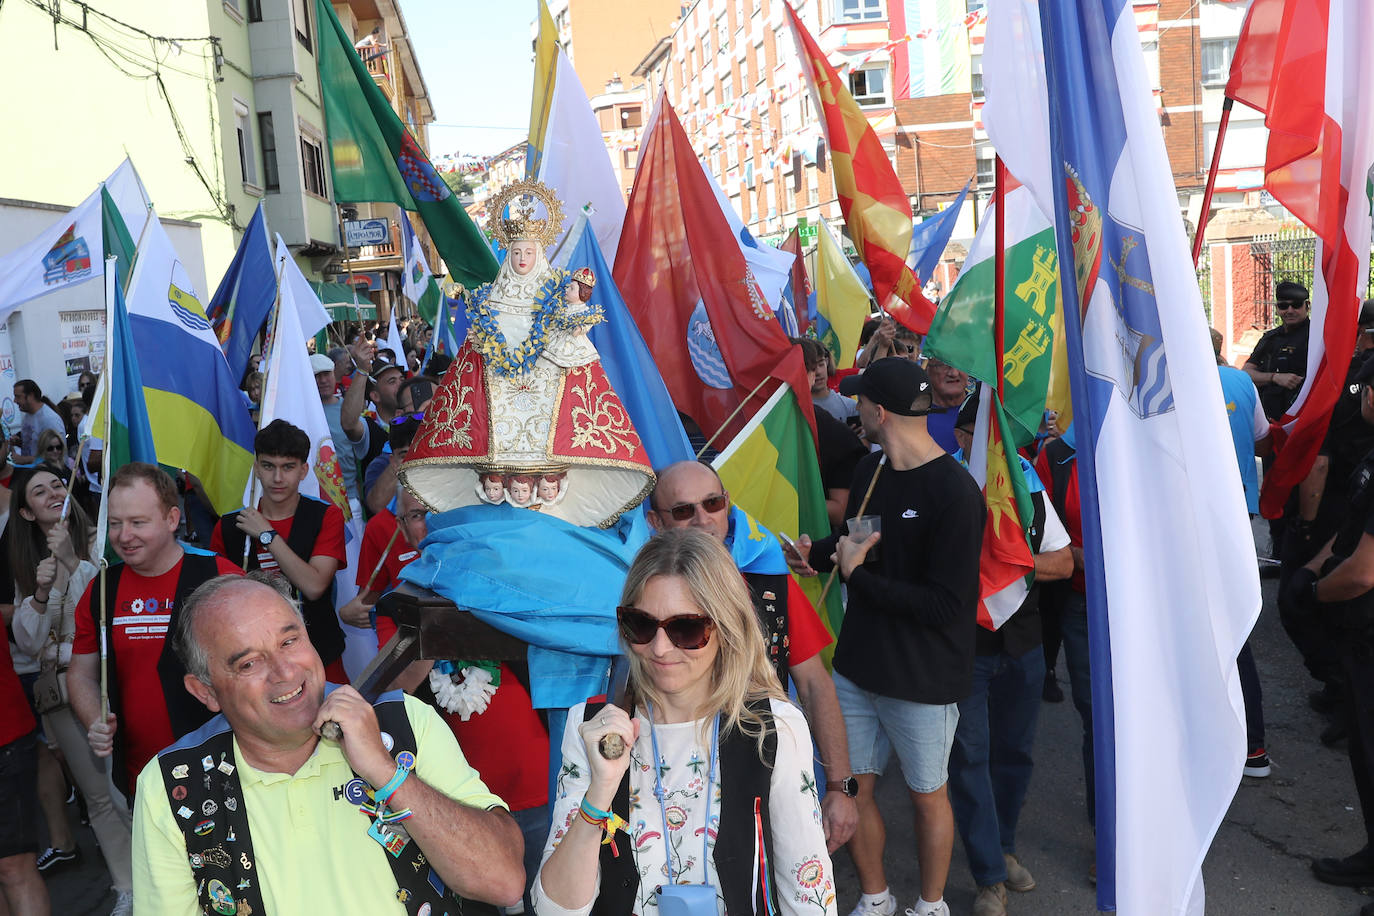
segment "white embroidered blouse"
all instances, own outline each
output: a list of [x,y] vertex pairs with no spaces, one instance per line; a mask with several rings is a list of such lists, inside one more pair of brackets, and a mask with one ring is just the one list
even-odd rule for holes
[[[718,883],[714,861],[701,862],[703,831],[709,831],[707,845],[713,848],[715,828],[719,821],[720,777],[718,770],[708,829],[706,797],[710,751],[710,723],[701,721],[655,726],[659,748],[661,777],[667,810],[662,813],[655,797],[649,722],[643,710],[636,710],[641,734],[631,750],[629,836],[618,832],[616,841],[622,854],[632,852],[641,881],[632,911],[635,916],[657,916],[654,888],[669,881],[665,851],[672,856],[673,871],[679,883]],[[785,916],[836,916],[832,866],[824,838],[809,729],[801,711],[787,701],[770,701],[777,734],[776,758],[770,784],[769,809],[772,837],[771,882],[778,911]],[[589,780],[586,750],[578,730],[583,720],[585,703],[570,709],[562,744],[562,764],[557,780],[550,837],[543,854],[545,862],[575,819]],[[592,906],[567,910],[548,899],[537,877],[531,894],[539,916],[587,916]],[[725,903],[717,890],[718,913],[725,914]],[[664,836],[665,812],[668,837]]]

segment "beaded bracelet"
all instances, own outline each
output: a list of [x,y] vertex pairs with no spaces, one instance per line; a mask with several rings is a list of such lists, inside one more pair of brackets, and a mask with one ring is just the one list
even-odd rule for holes
[[618,857],[618,849],[614,842],[614,836],[617,830],[623,830],[628,826],[627,821],[611,811],[604,811],[590,804],[584,797],[579,806],[578,813],[582,820],[602,831],[601,845],[611,845],[613,857]]

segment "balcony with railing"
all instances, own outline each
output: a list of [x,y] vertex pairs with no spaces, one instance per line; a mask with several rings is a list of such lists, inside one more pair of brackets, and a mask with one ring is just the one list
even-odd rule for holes
[[390,60],[392,53],[391,49],[385,45],[374,45],[360,48],[358,51],[368,72],[386,96],[389,102],[395,103],[395,87]]
[[383,244],[361,246],[356,249],[357,253],[354,257],[355,262],[395,260],[399,262],[402,258],[401,239],[401,226],[396,220],[390,220],[390,230],[388,241]]

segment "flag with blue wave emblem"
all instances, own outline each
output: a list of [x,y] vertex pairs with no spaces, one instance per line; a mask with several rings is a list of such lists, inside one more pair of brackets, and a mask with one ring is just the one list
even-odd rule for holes
[[1125,914],[1202,914],[1201,863],[1239,783],[1246,750],[1246,732],[1235,660],[1261,608],[1257,567],[1238,469],[1227,457],[1232,448],[1205,318],[1132,6],[1128,0],[1062,0],[1037,7],[1033,0],[991,0],[984,60],[986,129],[1012,173],[1026,185],[1055,223],[1076,432],[1088,602],[1096,779],[1098,906]]
[[129,323],[142,374],[144,392],[159,461],[167,466],[185,469],[199,478],[217,513],[239,505],[253,461],[254,428],[245,402],[201,302],[200,296],[156,215],[151,213],[138,249],[127,295]]

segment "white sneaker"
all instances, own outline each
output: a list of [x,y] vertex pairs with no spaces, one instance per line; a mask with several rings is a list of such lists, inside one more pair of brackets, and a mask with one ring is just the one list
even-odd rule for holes
[[918,902],[914,908],[907,908],[905,911],[905,916],[951,916],[950,908],[943,898],[941,900],[923,907],[918,898]]
[[132,916],[133,912],[133,895],[131,891],[118,892],[116,905],[109,916]]
[[848,916],[894,916],[897,906],[896,898],[889,892],[882,904],[866,904],[861,900]]

